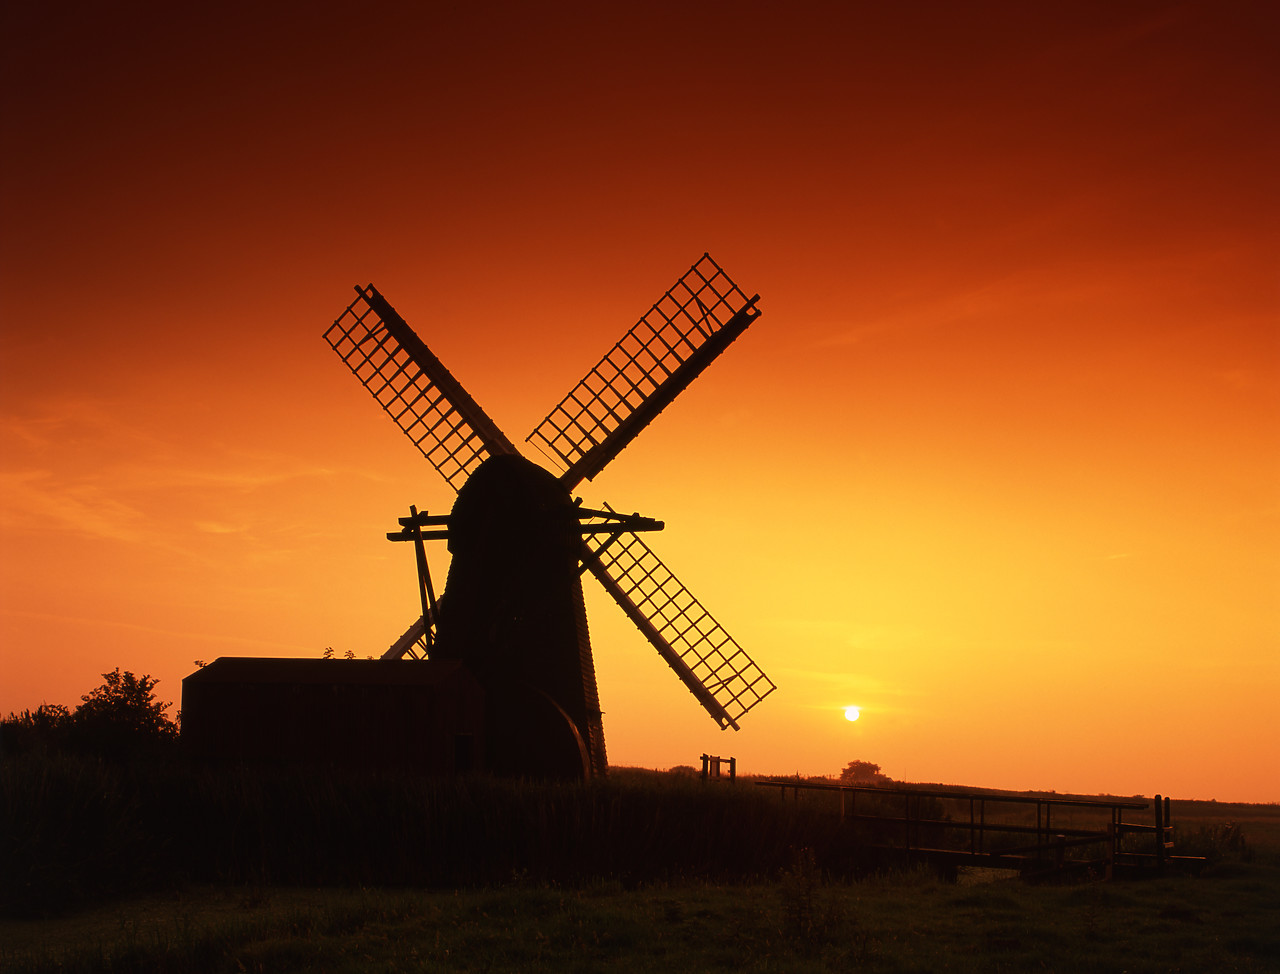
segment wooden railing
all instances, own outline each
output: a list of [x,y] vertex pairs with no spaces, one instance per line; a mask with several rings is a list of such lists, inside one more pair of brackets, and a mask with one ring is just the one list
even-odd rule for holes
[[[1024,869],[1031,865],[1060,869],[1069,866],[1098,866],[1111,877],[1118,865],[1153,865],[1162,870],[1172,858],[1173,834],[1168,799],[1155,796],[1153,826],[1125,820],[1125,815],[1153,807],[1146,801],[1021,796],[982,792],[927,790],[904,787],[865,786],[787,779],[758,780],[758,786],[777,788],[783,798],[800,802],[802,793],[829,793],[842,822],[877,823],[876,843],[937,859],[1001,868]],[[1083,850],[1089,846],[1099,849],[1092,855],[1069,855],[1067,850]],[[1153,842],[1126,843],[1125,836],[1150,836]],[[1149,847],[1152,851],[1130,848],[1134,844]],[[1034,824],[1029,820],[1032,806],[1036,812]],[[1099,821],[1080,822],[1081,816]]]

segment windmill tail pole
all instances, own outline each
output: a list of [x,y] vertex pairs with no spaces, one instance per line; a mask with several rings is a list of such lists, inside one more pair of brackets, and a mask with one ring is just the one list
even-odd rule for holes
[[432,644],[431,624],[437,619],[436,599],[430,575],[421,526],[417,522],[418,512],[415,505],[410,507],[416,560],[419,579],[419,588],[425,631],[425,641],[429,650]]

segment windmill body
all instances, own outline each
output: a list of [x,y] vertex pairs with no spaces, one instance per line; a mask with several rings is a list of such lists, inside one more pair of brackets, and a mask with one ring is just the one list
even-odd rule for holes
[[486,459],[463,485],[449,518],[448,541],[452,558],[430,657],[463,661],[486,689],[486,765],[491,771],[543,777],[572,777],[604,773],[607,768],[599,703],[579,568],[581,541],[578,518],[570,494],[552,474],[519,455],[503,454]]
[[[720,726],[738,728],[737,720],[775,686],[639,537],[663,525],[643,517],[585,508],[571,494],[582,480],[594,477],[759,315],[754,305],[706,254],[605,355],[527,438],[550,461],[550,471],[525,458],[373,285],[356,288],[358,298],[324,335],[334,350],[458,495],[448,518],[411,515],[389,539],[417,542],[424,615],[383,656],[464,664],[485,690],[483,766],[498,773],[545,777],[587,777],[607,771],[601,714],[580,578],[590,571]],[[452,559],[443,595],[433,603],[422,539],[447,537]]]

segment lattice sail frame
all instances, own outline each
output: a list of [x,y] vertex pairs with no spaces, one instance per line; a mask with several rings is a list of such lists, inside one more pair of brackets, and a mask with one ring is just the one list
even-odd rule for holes
[[[711,713],[723,727],[727,724],[737,729],[737,721],[776,688],[775,684],[665,565],[637,533],[623,533],[618,535],[586,537],[584,543],[610,578],[688,670],[691,677],[707,691],[723,711],[723,716]],[[671,659],[667,659],[688,685],[688,681]],[[617,598],[609,585],[605,587]]]
[[708,254],[704,254],[577,384],[526,439],[563,471],[569,470],[613,433],[716,332],[753,303]]
[[323,335],[351,371],[437,471],[456,490],[485,459],[495,452],[494,445],[477,426],[468,405],[478,409],[465,393],[466,402],[461,402],[453,389],[441,388],[441,372],[456,384],[444,368],[424,346],[411,353],[393,333],[395,322],[382,320],[389,307],[372,286],[357,289],[358,297]]

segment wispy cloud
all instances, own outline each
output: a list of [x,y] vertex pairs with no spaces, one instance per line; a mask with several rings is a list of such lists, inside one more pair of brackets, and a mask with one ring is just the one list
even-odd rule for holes
[[870,673],[786,667],[770,667],[771,675],[786,688],[789,696],[811,702],[798,705],[801,710],[841,710],[850,705],[857,705],[877,713],[903,712],[907,709],[900,702],[915,694]]
[[176,549],[175,535],[191,530],[209,534],[248,534],[252,522],[234,511],[254,492],[298,481],[331,478],[340,471],[285,452],[251,452],[183,441],[177,433],[161,436],[126,419],[121,408],[105,400],[69,399],[46,403],[24,415],[0,414],[0,523],[6,530],[64,534]]
[[135,543],[147,541],[146,517],[141,511],[113,496],[102,485],[90,482],[62,482],[49,470],[0,471],[0,497],[4,498],[0,511],[0,524],[7,530],[33,529],[42,532],[72,532],[77,534]]
[[867,673],[784,667],[770,667],[771,672],[805,680],[809,682],[843,686],[856,684],[860,687],[886,692],[902,692],[891,688],[881,679]]
[[242,636],[170,629],[117,620],[25,611],[8,608],[0,608],[0,614],[13,617],[60,624],[76,624],[93,630],[112,629],[156,635],[172,639],[221,644],[259,649],[287,650],[292,654],[303,652],[313,656],[314,647],[265,640]]
[[1032,296],[1042,297],[1045,283],[1041,275],[1030,273],[1011,274],[921,298],[916,295],[904,297],[898,309],[882,316],[853,324],[832,325],[827,333],[814,343],[817,349],[855,345],[886,336],[949,325],[960,321],[993,317],[1006,311]]
[[1215,370],[1211,374],[1218,382],[1234,390],[1241,392],[1249,392],[1259,387],[1259,376],[1256,369],[1242,367],[1225,370]]
[[212,534],[236,534],[243,533],[248,530],[247,525],[241,524],[233,525],[207,521],[196,521],[194,524],[195,529],[202,532]]
[[[991,231],[987,246],[1009,254],[1001,273],[961,281],[923,282],[916,289],[901,293],[893,307],[879,316],[852,322],[831,321],[814,327],[814,349],[850,346],[901,334],[1006,318],[1011,314],[1041,314],[1043,309],[1092,308],[1110,315],[1135,294],[1156,295],[1168,302],[1203,294],[1206,268],[1226,268],[1250,254],[1248,246],[1228,239],[1202,239],[1191,244],[1171,239],[1165,248],[1148,247],[1136,252],[1118,244],[1115,250],[1088,254],[1037,250],[1026,243],[1055,238],[1090,213],[1099,220],[1112,204],[1106,188],[1093,188],[1018,217],[1004,227]],[[1219,381],[1246,389],[1255,377],[1247,367],[1215,374]],[[1271,327],[1268,320],[1257,327]]]

